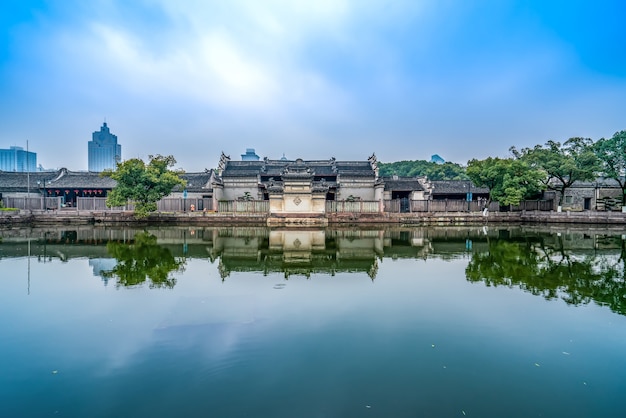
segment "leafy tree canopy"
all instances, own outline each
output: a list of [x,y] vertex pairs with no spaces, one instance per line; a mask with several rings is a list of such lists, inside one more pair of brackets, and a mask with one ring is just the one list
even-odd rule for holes
[[169,170],[176,162],[173,156],[150,155],[150,162],[146,165],[142,159],[130,159],[118,164],[115,171],[106,171],[101,174],[117,181],[117,185],[107,197],[107,205],[111,207],[116,206],[125,206],[129,200],[135,204],[135,216],[139,218],[145,217],[157,209],[156,202],[162,198],[170,194],[174,187],[178,185],[184,187],[187,183],[178,176],[183,172]]
[[506,205],[516,205],[525,199],[530,198],[541,190],[543,173],[536,169],[531,169],[526,162],[516,159],[503,159],[490,157],[484,160],[479,160],[473,159],[468,162],[467,174],[474,184],[481,187],[487,187],[490,192],[489,201],[496,201]]
[[423,160],[406,160],[388,163],[378,162],[379,172],[380,176],[389,176],[396,175],[406,177],[426,176],[431,180],[467,180],[468,178],[465,172],[465,168],[456,163],[448,162],[443,164],[439,164]]
[[511,152],[518,158],[527,163],[530,168],[541,170],[544,174],[542,182],[545,187],[559,192],[559,204],[562,204],[565,191],[576,181],[587,181],[595,179],[597,172],[600,168],[598,159],[591,138],[571,138],[564,143],[549,141],[543,146],[537,145],[533,148],[525,148],[519,151],[512,147]]
[[612,138],[606,139],[602,138],[596,142],[595,149],[601,166],[601,170],[605,177],[615,179],[619,184],[622,190],[622,205],[626,205],[626,181],[625,177],[626,169],[626,131],[615,132]]
[[168,249],[157,245],[157,236],[144,232],[135,235],[134,242],[130,244],[110,241],[107,245],[107,250],[118,262],[112,270],[103,272],[104,277],[117,277],[117,286],[134,286],[141,285],[149,278],[151,288],[174,288],[177,279],[171,277],[171,273],[183,271],[185,262],[174,257]]

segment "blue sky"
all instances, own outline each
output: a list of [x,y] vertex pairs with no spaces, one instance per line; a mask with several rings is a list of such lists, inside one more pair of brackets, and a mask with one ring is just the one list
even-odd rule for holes
[[465,164],[469,159],[508,155],[510,146],[523,147],[579,136],[597,139],[626,128],[626,34],[623,23],[626,13],[626,1],[467,1],[317,0],[313,1],[253,0],[210,1],[206,0],[3,0],[0,5],[0,148],[29,145],[45,168],[87,169],[87,143],[105,120],[122,145],[123,158],[146,158],[150,154],[174,155],[180,167],[192,172],[216,166],[221,150],[237,159],[247,148],[255,148],[259,156],[293,158],[362,160],[375,152],[379,160],[428,159],[435,152],[447,160]]

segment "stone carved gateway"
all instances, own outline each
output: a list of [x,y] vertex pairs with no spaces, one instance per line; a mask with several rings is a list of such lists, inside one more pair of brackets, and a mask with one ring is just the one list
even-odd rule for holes
[[270,203],[270,212],[278,214],[320,214],[324,213],[325,207],[325,193],[314,190],[315,170],[301,159],[297,160],[286,165],[281,171],[282,189],[283,190],[269,193]]

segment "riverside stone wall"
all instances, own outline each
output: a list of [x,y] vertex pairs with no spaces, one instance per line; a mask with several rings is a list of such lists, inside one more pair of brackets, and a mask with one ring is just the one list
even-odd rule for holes
[[[491,212],[486,216],[479,212],[415,213],[332,213],[322,217],[324,222],[320,222],[320,226],[345,224],[356,225],[388,224],[399,225],[461,225],[504,224],[579,224],[626,225],[626,213],[618,212],[598,212],[594,211],[576,212],[523,212]],[[8,227],[15,225],[84,225],[93,224],[116,225],[185,225],[279,225],[283,224],[267,214],[226,214],[195,212],[191,213],[181,213],[155,214],[143,219],[137,219],[132,212],[54,211],[21,211],[17,213],[0,213],[0,227]],[[294,226],[301,226],[307,223],[294,223]]]

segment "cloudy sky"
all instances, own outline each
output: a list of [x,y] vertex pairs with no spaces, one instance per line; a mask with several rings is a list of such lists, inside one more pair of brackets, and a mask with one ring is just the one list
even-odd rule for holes
[[578,136],[597,139],[626,128],[626,3],[621,0],[568,1],[326,0],[297,1],[279,0],[3,0],[0,5],[0,148],[29,145],[45,168],[87,169],[87,143],[105,120],[122,145],[123,159],[154,154],[174,155],[180,167],[193,172],[216,166],[221,150],[235,158],[251,147],[262,157],[365,159],[374,152],[381,162],[409,159],[429,159],[433,153],[464,165],[468,159],[508,155],[509,146],[523,147]]

